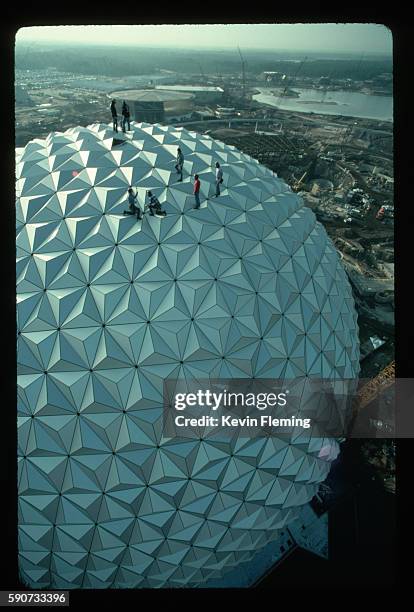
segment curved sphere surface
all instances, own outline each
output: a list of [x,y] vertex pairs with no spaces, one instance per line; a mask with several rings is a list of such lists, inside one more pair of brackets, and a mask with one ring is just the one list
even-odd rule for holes
[[[162,438],[163,379],[170,377],[237,378],[354,377],[359,370],[356,315],[351,290],[334,247],[314,215],[277,175],[233,147],[181,128],[134,123],[128,141],[114,146],[112,129],[100,124],[49,135],[45,140],[34,140],[17,152],[17,232],[19,488],[19,546],[21,579],[35,588],[81,588],[190,586],[202,584],[250,558],[279,532],[315,494],[319,483],[326,478],[338,444],[331,440],[332,453],[326,453],[326,440],[302,437],[300,442],[270,438],[233,438],[226,443],[199,439]],[[126,192],[129,185],[137,186],[137,199],[143,209],[146,190],[151,189],[168,213],[163,219],[145,214],[143,222],[122,214],[127,207]],[[177,182],[175,159],[178,145],[185,156],[183,182]],[[221,195],[215,199],[215,161],[220,161],[224,178]],[[197,172],[201,181],[201,208],[194,211],[193,178]]]

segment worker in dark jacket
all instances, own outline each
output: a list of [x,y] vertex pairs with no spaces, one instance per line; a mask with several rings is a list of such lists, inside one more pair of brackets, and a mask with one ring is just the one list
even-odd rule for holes
[[111,103],[110,109],[111,111],[113,123],[113,131],[119,132],[118,131],[117,112],[116,105],[116,101],[114,98]]
[[176,169],[178,174],[180,174],[180,179],[179,177],[178,182],[181,182],[183,177],[183,172],[184,156],[180,148],[178,148],[177,151],[177,162],[175,166]]
[[137,215],[137,220],[142,220],[142,213],[141,209],[137,204],[137,193],[134,194],[131,186],[128,190],[128,194],[129,210],[127,211],[124,210],[123,214],[133,215]]
[[122,122],[122,127],[124,134],[126,131],[126,123],[128,123],[128,131],[130,131],[130,114],[129,107],[125,100],[123,101],[122,112],[123,119]]
[[216,162],[216,190],[215,197],[218,197],[220,194],[220,185],[223,181],[223,173],[221,168],[219,162]]
[[150,211],[150,216],[154,216],[156,212],[157,215],[166,216],[166,212],[162,210],[161,205],[157,198],[153,195],[151,191],[148,191],[147,194],[149,198],[149,202],[148,207]]
[[195,210],[200,208],[200,201],[199,197],[200,187],[200,182],[198,174],[196,174],[194,178],[194,189],[193,191],[195,198],[196,205],[194,206]]

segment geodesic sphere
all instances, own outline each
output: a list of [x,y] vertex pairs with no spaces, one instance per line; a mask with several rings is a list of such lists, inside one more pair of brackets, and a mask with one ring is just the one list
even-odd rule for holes
[[[162,437],[163,381],[167,378],[237,378],[354,377],[359,370],[356,314],[350,287],[335,249],[324,229],[299,197],[271,171],[233,147],[203,135],[170,126],[134,124],[125,142],[113,142],[114,132],[102,124],[50,134],[45,140],[36,139],[17,151],[17,264],[19,475],[19,546],[21,579],[33,588],[174,587],[200,585],[247,561],[297,515],[298,509],[313,497],[337,453],[337,443],[313,438],[296,443],[276,438],[233,438],[227,442]],[[128,208],[127,188],[136,187],[138,204],[144,209],[147,189],[152,191],[168,214],[164,219],[146,213],[142,222],[122,212]],[[185,156],[183,182],[178,182],[175,166],[178,145]],[[215,198],[215,162],[220,161],[224,177],[219,198]],[[193,175],[199,174],[201,209],[194,210]]]

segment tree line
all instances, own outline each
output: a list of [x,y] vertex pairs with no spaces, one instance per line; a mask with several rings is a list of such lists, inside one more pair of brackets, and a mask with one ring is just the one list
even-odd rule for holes
[[[120,76],[129,76],[154,73],[161,69],[176,71],[184,74],[188,73],[233,74],[241,71],[240,58],[236,50],[221,51],[162,49],[145,49],[137,47],[47,47],[39,48],[35,45],[16,46],[15,65],[17,69],[34,70],[53,68],[59,71],[76,73],[85,75]],[[358,80],[372,79],[379,74],[392,71],[392,59],[364,59],[356,57],[355,59],[306,59],[300,67],[299,75],[303,77],[312,77],[329,76],[334,79],[348,78]],[[265,71],[276,71],[295,76],[300,64],[282,59],[276,54],[272,54],[268,51],[251,53],[243,52],[246,63],[246,72],[258,74]]]

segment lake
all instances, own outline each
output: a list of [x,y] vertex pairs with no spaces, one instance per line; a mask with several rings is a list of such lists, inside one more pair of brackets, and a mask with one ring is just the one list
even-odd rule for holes
[[[292,88],[301,95],[297,98],[280,97],[279,90],[273,88],[256,88],[261,92],[252,97],[255,101],[285,110],[310,113],[309,112],[365,118],[393,122],[393,96],[370,95],[346,90],[324,92],[320,90],[296,88]],[[276,91],[276,95],[272,95],[272,91]]]

